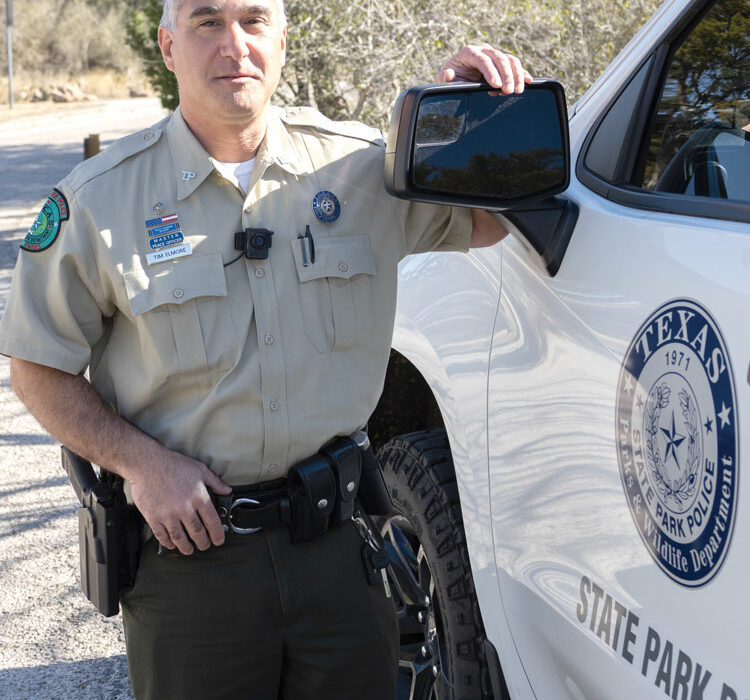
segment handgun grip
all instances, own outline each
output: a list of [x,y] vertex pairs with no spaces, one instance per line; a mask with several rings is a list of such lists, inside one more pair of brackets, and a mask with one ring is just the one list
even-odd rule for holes
[[80,502],[84,504],[86,494],[93,491],[100,483],[95,471],[91,463],[70,450],[70,449],[62,445],[61,452],[62,465],[69,477],[75,492]]

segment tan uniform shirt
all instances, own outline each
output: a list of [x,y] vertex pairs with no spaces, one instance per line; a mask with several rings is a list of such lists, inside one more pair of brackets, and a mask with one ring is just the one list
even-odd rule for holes
[[[273,110],[249,181],[248,195],[216,171],[212,160],[187,127],[179,111],[153,127],[116,142],[96,158],[79,165],[58,187],[70,209],[55,242],[41,252],[20,251],[7,309],[0,327],[0,352],[73,373],[89,368],[92,385],[122,416],[167,446],[204,462],[231,485],[247,484],[283,476],[291,464],[313,453],[331,437],[350,433],[365,424],[379,399],[388,359],[396,304],[397,262],[408,253],[432,249],[466,250],[471,228],[470,211],[407,202],[388,196],[383,187],[384,144],[379,132],[357,123],[334,123],[309,109]],[[268,260],[235,259],[234,234],[250,226],[274,231]],[[320,191],[336,195],[341,215],[326,224],[315,215],[312,201]],[[309,225],[316,256],[312,263],[309,239],[299,239]]]

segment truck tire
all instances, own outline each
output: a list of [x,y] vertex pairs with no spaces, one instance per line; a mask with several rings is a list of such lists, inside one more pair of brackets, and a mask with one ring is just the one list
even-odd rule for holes
[[378,455],[394,508],[393,515],[377,519],[390,561],[388,572],[399,621],[401,643],[397,700],[470,700],[492,698],[484,644],[484,631],[472,578],[453,463],[446,433],[439,429],[412,433],[394,438],[384,445]]

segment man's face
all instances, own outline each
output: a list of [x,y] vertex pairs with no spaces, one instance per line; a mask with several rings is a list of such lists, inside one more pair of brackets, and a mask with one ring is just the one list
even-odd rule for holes
[[278,84],[285,58],[286,28],[281,22],[277,0],[182,0],[179,6],[175,31],[159,28],[159,41],[167,68],[175,73],[178,83],[182,111],[187,119],[241,123],[249,123],[261,115]]

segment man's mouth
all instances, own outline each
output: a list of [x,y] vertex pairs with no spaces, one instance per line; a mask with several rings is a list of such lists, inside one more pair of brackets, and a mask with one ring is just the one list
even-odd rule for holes
[[241,81],[255,80],[259,79],[259,76],[249,73],[239,72],[234,73],[230,73],[217,76],[217,79],[222,80],[238,81],[243,82]]

